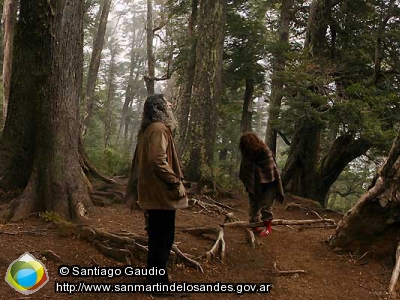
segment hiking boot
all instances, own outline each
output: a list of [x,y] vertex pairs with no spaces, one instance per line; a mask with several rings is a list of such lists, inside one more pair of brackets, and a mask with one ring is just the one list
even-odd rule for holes
[[270,220],[266,220],[268,221],[264,221],[264,226],[265,226],[262,230],[258,235],[258,236],[263,237],[264,237],[272,233],[272,221]]

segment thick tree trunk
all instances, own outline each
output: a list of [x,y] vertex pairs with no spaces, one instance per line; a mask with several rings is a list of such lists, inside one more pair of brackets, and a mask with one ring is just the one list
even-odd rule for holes
[[105,149],[111,146],[111,138],[113,123],[113,109],[115,94],[115,82],[116,64],[115,60],[116,54],[116,46],[113,41],[111,41],[110,50],[111,56],[109,69],[108,88],[108,92],[107,99],[105,105],[105,120],[104,126],[105,124],[104,139],[104,147]]
[[284,0],[282,2],[280,14],[280,22],[278,32],[279,47],[277,48],[280,50],[274,53],[273,62],[273,69],[271,85],[271,98],[268,111],[268,120],[265,141],[273,153],[276,154],[277,147],[276,142],[277,136],[277,132],[274,127],[278,119],[282,100],[282,93],[284,82],[282,79],[282,72],[284,71],[286,63],[286,53],[289,47],[289,32],[292,12],[291,11],[293,4],[293,0]]
[[106,29],[107,27],[107,21],[111,5],[111,0],[104,0],[99,25],[98,31],[95,38],[92,52],[91,61],[89,66],[87,82],[86,86],[84,102],[86,105],[86,110],[83,122],[83,134],[85,134],[90,124],[93,113],[94,103],[94,95],[98,73],[99,68],[101,59],[101,54],[104,46]]
[[[317,188],[316,185],[319,180],[317,172],[317,167],[319,160],[321,123],[314,116],[308,116],[297,122],[287,161],[283,170],[282,181],[285,191],[302,197],[309,198],[315,197]],[[307,34],[305,44],[305,49],[309,51],[310,58],[322,58],[326,47],[326,34],[328,21],[330,20],[331,0],[314,0],[310,8],[310,13],[307,25]],[[314,110],[319,105],[311,102],[310,105]],[[313,87],[308,88],[313,89]]]
[[14,32],[14,28],[16,20],[18,8],[18,0],[4,0],[3,13],[3,19],[2,17],[3,25],[3,75],[3,120],[6,119],[10,88],[11,75],[12,65],[12,55]]
[[191,104],[192,88],[194,80],[195,75],[196,61],[196,30],[198,10],[198,0],[192,0],[192,5],[191,14],[189,22],[189,28],[188,32],[190,44],[189,47],[189,56],[186,61],[187,65],[186,71],[182,76],[184,80],[183,92],[180,99],[177,111],[178,126],[179,132],[179,138],[178,145],[180,153],[184,153],[186,151],[186,147],[187,135],[190,111]]
[[285,166],[282,172],[282,183],[285,191],[304,198],[311,198],[315,195],[317,175],[316,172],[317,162],[319,154],[319,149],[320,129],[311,124],[309,124],[307,120],[300,124],[294,134],[289,153]]
[[153,24],[153,0],[147,0],[147,22],[146,26],[147,38],[147,55],[148,69],[146,77],[145,75],[145,80],[147,91],[148,96],[153,95],[155,92],[154,86],[155,88],[155,59],[153,49],[153,41],[154,37]]
[[331,148],[328,154],[324,157],[319,165],[316,178],[318,179],[315,183],[315,191],[311,198],[316,200],[324,206],[326,206],[328,193],[330,188],[337,179],[346,166],[354,159],[364,154],[371,146],[370,142],[362,138],[356,139],[352,136],[348,135],[349,136],[341,136],[336,139]]
[[375,183],[359,200],[357,204],[350,210],[346,214],[339,223],[330,241],[332,246],[353,249],[358,249],[373,246],[377,251],[386,250],[394,252],[399,238],[400,218],[400,133],[396,139],[393,145],[388,158],[382,168],[378,171]]
[[227,5],[226,0],[205,0],[200,2],[198,32],[196,55],[196,66],[195,75],[192,92],[190,124],[189,125],[189,138],[188,149],[190,149],[185,174],[188,180],[195,181],[199,181],[202,177],[206,182],[213,178],[213,174],[212,170],[214,155],[214,150],[216,135],[218,103],[222,93],[222,61],[224,34],[224,28],[226,16]]
[[241,132],[244,133],[252,130],[252,124],[253,108],[252,106],[253,102],[254,84],[254,80],[252,79],[246,79],[245,84],[245,89],[244,100],[241,119]]
[[[9,170],[12,174],[20,172],[19,177],[30,178],[20,197],[14,200],[11,216],[14,220],[26,217],[33,212],[47,211],[56,213],[66,219],[76,219],[82,217],[91,203],[84,175],[80,166],[78,150],[79,130],[79,101],[81,92],[83,59],[82,55],[83,39],[83,1],[73,0],[57,0],[53,1],[39,0],[34,3],[27,0],[21,0],[20,20],[17,24],[13,69],[10,94],[10,105],[2,145],[10,144],[9,137],[15,137],[14,145],[28,147],[22,152],[13,153],[15,157],[20,154],[27,169],[22,169],[8,162]],[[29,140],[21,144],[22,138]]]

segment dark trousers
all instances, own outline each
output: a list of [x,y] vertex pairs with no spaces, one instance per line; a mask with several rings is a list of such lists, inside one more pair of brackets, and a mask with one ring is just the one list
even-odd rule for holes
[[147,269],[153,268],[152,267],[165,270],[165,276],[147,276],[147,280],[153,283],[169,283],[168,274],[166,269],[169,256],[174,240],[175,228],[175,210],[147,210],[148,216],[148,246]]

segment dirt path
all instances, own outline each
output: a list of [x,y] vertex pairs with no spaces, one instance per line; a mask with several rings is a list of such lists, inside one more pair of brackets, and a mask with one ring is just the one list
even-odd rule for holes
[[[366,300],[387,299],[386,291],[394,262],[390,257],[387,261],[375,260],[371,253],[358,260],[361,255],[334,252],[325,242],[334,229],[318,228],[311,228],[300,230],[298,226],[275,226],[273,234],[264,238],[257,238],[255,250],[248,244],[244,230],[236,228],[225,229],[226,251],[226,260],[222,263],[218,261],[207,263],[201,259],[205,274],[181,265],[172,266],[170,273],[173,280],[179,282],[185,281],[191,283],[273,283],[271,294],[219,294],[193,293],[189,295],[190,299],[266,299],[355,299]],[[50,224],[38,219],[32,219],[23,223],[1,224],[0,228],[1,232],[14,232],[48,227],[43,234],[20,234],[16,235],[0,234],[0,273],[5,275],[9,264],[25,252],[29,252],[40,260],[42,251],[51,250],[61,256],[62,262],[43,260],[49,274],[50,282],[35,294],[25,297],[11,289],[4,280],[0,280],[0,299],[151,299],[151,295],[141,294],[77,294],[71,295],[55,293],[55,281],[66,280],[74,282],[82,280],[89,282],[140,282],[141,278],[119,278],[111,280],[104,278],[60,278],[57,274],[59,264],[90,266],[97,264],[101,266],[124,266],[102,255],[91,245],[74,237],[63,237]],[[213,240],[206,237],[202,238],[181,232],[179,228],[190,226],[217,226],[223,222],[225,216],[202,212],[197,207],[178,212],[176,242],[184,252],[199,256],[211,248]],[[125,230],[144,234],[142,214],[138,211],[130,212],[121,204],[105,208],[96,208],[91,217],[91,224],[108,231],[117,232]],[[310,219],[318,217],[306,211],[284,211],[281,205],[274,209],[275,218],[294,219]],[[244,212],[235,214],[242,220],[246,220],[247,200],[226,200],[225,202]],[[282,270],[304,269],[307,273],[282,276],[278,276],[272,272],[274,263]],[[327,212],[327,217],[339,220],[341,216]],[[144,261],[135,261],[134,266],[144,266]]]

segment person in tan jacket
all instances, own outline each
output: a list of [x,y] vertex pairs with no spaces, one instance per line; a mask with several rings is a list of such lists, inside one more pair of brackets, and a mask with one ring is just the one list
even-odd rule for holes
[[175,214],[177,209],[188,207],[188,202],[183,184],[183,176],[180,168],[180,164],[172,136],[176,122],[172,112],[170,103],[165,100],[162,94],[157,94],[147,98],[144,105],[142,121],[138,136],[138,141],[132,163],[132,168],[125,196],[128,206],[132,206],[136,199],[138,204],[144,211],[147,218],[146,230],[148,234],[148,250],[147,269],[155,268],[165,270],[165,275],[147,276],[147,281],[151,283],[169,283],[168,274],[166,268],[170,251],[174,241],[175,227]]

